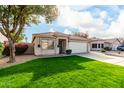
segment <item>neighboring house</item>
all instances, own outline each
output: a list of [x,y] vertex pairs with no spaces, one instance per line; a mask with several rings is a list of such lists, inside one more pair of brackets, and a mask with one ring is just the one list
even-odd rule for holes
[[90,46],[90,50],[102,50],[104,47],[104,40],[100,39],[91,39]]
[[[111,47],[113,51],[114,50],[117,50],[117,47],[122,44],[120,44],[120,43],[116,38],[112,39],[104,39],[92,38],[90,44],[90,49],[93,50],[101,50],[106,47]],[[119,40],[121,41],[124,40],[120,38]]]
[[34,54],[37,55],[50,55],[61,54],[66,53],[64,52],[68,49],[71,49],[72,51],[72,53],[85,53],[89,52],[90,48],[89,46],[88,39],[86,38],[81,37],[72,35],[65,34],[60,32],[46,32],[48,33],[43,33],[33,34],[32,42],[34,45]]

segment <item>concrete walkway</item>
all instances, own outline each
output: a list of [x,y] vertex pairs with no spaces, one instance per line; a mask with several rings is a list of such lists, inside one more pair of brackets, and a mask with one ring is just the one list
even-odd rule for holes
[[70,56],[68,55],[63,54],[61,55],[52,55],[42,56],[28,55],[22,55],[16,56],[16,63],[7,63],[9,59],[9,57],[0,58],[0,68],[7,67],[14,65],[23,63],[27,61],[34,60],[32,59],[42,58],[55,57],[66,56]]
[[119,57],[106,55],[102,53],[93,51],[89,52],[91,53],[85,54],[77,54],[80,56],[89,58],[101,61],[114,64],[124,66],[124,57]]
[[0,69],[2,67],[6,67],[18,64],[22,63],[26,61],[31,60],[39,57],[32,55],[22,55],[20,56],[16,56],[16,63],[7,63],[9,59],[9,57],[5,57],[0,59]]

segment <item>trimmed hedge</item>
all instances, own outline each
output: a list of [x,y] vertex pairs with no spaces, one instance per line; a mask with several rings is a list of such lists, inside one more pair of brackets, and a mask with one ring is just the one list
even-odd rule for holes
[[0,56],[3,50],[3,45],[0,41]]
[[70,50],[69,48],[67,51],[66,49],[66,54],[71,54],[72,52],[71,48]]
[[[28,48],[28,44],[26,43],[18,43],[16,44],[15,45],[15,54],[18,55],[24,54],[25,52]],[[10,54],[9,47],[8,43],[7,46],[6,44],[2,53],[2,55],[4,55],[9,56]]]
[[104,50],[109,51],[113,50],[112,49],[111,47],[104,47]]
[[101,52],[105,52],[107,51],[103,49],[102,51],[101,49]]

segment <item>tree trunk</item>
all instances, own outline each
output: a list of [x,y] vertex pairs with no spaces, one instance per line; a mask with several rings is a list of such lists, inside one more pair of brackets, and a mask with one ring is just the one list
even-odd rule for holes
[[9,59],[9,63],[13,63],[16,62],[15,57],[15,45],[14,41],[10,39],[9,42],[9,46],[10,54]]

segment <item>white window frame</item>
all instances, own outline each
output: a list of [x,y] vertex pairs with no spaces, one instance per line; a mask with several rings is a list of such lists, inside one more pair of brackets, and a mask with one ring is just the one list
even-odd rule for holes
[[[54,39],[42,38],[40,38],[41,49],[45,50],[50,50],[55,49],[55,43]],[[48,45],[46,49],[43,48],[42,46],[43,40],[46,40],[46,43],[48,43]],[[53,45],[53,48],[49,48],[50,44],[49,41],[52,41]]]

